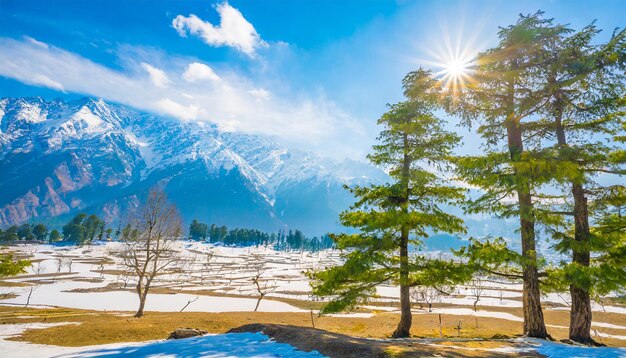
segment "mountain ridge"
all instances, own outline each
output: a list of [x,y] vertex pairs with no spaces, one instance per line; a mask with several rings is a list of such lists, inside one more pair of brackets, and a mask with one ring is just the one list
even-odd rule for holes
[[38,97],[10,98],[0,98],[0,172],[4,173],[0,181],[0,226],[45,220],[84,211],[91,211],[102,216],[110,223],[118,222],[136,207],[149,188],[157,184],[162,185],[179,208],[186,223],[196,217],[201,220],[221,224],[262,229],[299,228],[312,235],[338,229],[337,214],[348,207],[353,200],[343,185],[364,184],[386,181],[386,173],[365,163],[349,160],[339,162],[310,153],[287,148],[272,140],[254,135],[220,131],[215,125],[204,122],[183,122],[171,118],[153,115],[91,97],[70,101],[59,99],[48,101]]

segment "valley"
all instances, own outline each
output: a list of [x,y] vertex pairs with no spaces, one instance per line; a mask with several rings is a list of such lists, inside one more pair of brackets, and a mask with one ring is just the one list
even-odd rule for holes
[[[22,347],[22,341],[45,345],[38,352],[32,345],[33,354],[47,352],[48,345],[73,346],[86,346],[161,339],[171,331],[179,327],[191,326],[215,333],[222,333],[248,322],[291,325],[316,328],[368,338],[384,338],[391,332],[398,315],[399,288],[386,285],[377,286],[377,295],[351,313],[343,313],[318,316],[318,310],[326,300],[312,295],[305,272],[338,264],[342,261],[337,251],[327,250],[315,253],[278,251],[263,247],[240,248],[219,246],[192,241],[178,241],[176,247],[178,260],[165,272],[159,275],[146,302],[146,318],[132,319],[132,313],[138,305],[133,276],[123,264],[121,242],[97,242],[83,247],[40,245],[15,246],[11,249],[34,263],[26,274],[2,279],[0,283],[0,317],[5,331],[12,326],[19,330],[14,334],[6,334],[0,344],[6,350]],[[486,277],[481,283],[481,291],[475,312],[473,306],[476,288],[470,285],[456,287],[449,295],[437,294],[431,290],[424,301],[417,295],[413,304],[414,326],[412,332],[415,336],[452,339],[470,339],[500,336],[506,339],[491,346],[525,350],[532,344],[513,338],[521,333],[521,283]],[[593,338],[611,346],[626,347],[626,306],[608,300],[594,304]],[[543,303],[549,331],[556,339],[567,338],[568,309],[567,294],[544,296]],[[85,349],[73,348],[64,352],[79,352]],[[98,330],[99,334],[87,334],[93,330]],[[253,282],[258,276],[259,287]]]

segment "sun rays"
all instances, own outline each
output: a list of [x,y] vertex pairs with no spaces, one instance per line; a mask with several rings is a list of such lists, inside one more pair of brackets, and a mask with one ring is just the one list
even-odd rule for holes
[[444,91],[456,94],[463,90],[467,85],[473,81],[472,73],[473,74],[472,66],[473,64],[473,58],[469,57],[459,57],[457,58],[453,57],[446,60],[439,65],[443,68],[434,74],[439,81],[441,87]]
[[484,48],[489,40],[482,33],[486,18],[474,18],[470,29],[465,22],[465,10],[461,10],[455,22],[451,24],[444,18],[438,20],[439,27],[438,36],[425,44],[421,44],[426,57],[418,60],[420,64],[425,65],[433,71],[433,75],[438,81],[441,92],[446,93],[459,94],[470,85],[475,82],[475,60],[480,48]]

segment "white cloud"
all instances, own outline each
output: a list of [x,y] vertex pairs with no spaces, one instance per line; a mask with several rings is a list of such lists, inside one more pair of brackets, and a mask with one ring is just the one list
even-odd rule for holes
[[28,36],[24,36],[25,39],[33,44],[37,45],[44,48],[48,48],[48,44],[45,43],[37,40],[33,38]]
[[65,92],[63,85],[58,82],[53,80],[47,76],[46,75],[38,74],[33,74],[32,79],[32,84],[40,85],[64,92]]
[[[325,97],[298,96],[287,91],[273,92],[263,83],[258,83],[231,71],[223,73],[217,86],[193,86],[184,81],[171,81],[165,79],[180,77],[181,69],[189,69],[188,58],[168,57],[158,57],[159,69],[149,66],[148,62],[155,63],[155,55],[124,48],[124,53],[119,53],[120,61],[125,66],[123,70],[117,70],[98,64],[78,55],[53,46],[43,47],[26,40],[21,41],[0,37],[0,75],[29,84],[43,86],[58,90],[100,97],[106,100],[131,106],[143,110],[175,117],[184,120],[204,121],[214,123],[224,130],[271,136],[298,147],[336,156],[354,152],[348,141],[363,142],[364,133],[360,124]],[[143,73],[149,68],[154,69],[149,77]],[[168,82],[167,86],[154,86]],[[337,150],[339,145],[345,148],[341,151]]]
[[152,82],[155,86],[163,88],[167,86],[170,82],[168,77],[164,71],[144,62],[140,64],[148,73]]
[[197,119],[198,115],[200,111],[200,108],[194,105],[185,106],[172,100],[168,98],[164,98],[156,102],[156,107],[160,109],[160,112],[164,113],[183,120],[192,120]]
[[240,11],[230,6],[226,1],[216,6],[216,9],[220,16],[220,24],[216,26],[207,21],[204,21],[192,13],[187,17],[179,15],[172,21],[172,25],[181,37],[186,37],[188,33],[200,37],[203,41],[209,45],[218,47],[223,46],[233,47],[249,56],[254,57],[257,48],[266,45],[257,32],[252,24],[247,21],[243,16]]
[[270,96],[270,92],[262,88],[258,88],[260,89],[253,89],[248,91],[249,93],[255,97],[260,100],[264,100],[269,98]]
[[220,77],[214,72],[212,68],[204,64],[196,62],[193,62],[188,65],[185,71],[182,76],[185,81],[190,82],[195,82],[207,80],[210,81],[219,81]]

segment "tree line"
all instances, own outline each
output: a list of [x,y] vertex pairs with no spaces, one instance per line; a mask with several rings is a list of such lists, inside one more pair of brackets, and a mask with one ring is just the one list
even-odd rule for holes
[[272,247],[277,250],[290,251],[318,251],[331,248],[334,244],[333,240],[327,235],[307,237],[299,230],[290,230],[286,231],[282,229],[275,233],[269,233],[254,229],[239,228],[229,229],[225,226],[219,226],[215,224],[209,225],[194,219],[189,226],[189,239],[199,241],[207,241],[211,243],[222,243],[226,245],[243,246],[267,246]]
[[[79,213],[62,226],[61,231],[54,229],[50,230],[44,223],[15,225],[4,230],[0,229],[0,243],[8,243],[20,240],[34,240],[51,243],[62,242],[79,245],[84,245],[97,240],[113,240],[126,241],[136,239],[141,233],[130,223],[118,227],[115,231],[106,225],[105,221],[94,214]],[[229,229],[225,226],[220,226],[213,224],[209,226],[194,219],[190,225],[188,238],[192,240],[238,246],[268,246],[278,250],[293,251],[302,250],[315,252],[333,247],[334,241],[327,235],[307,237],[299,230],[287,230],[281,229],[275,233],[269,233],[254,229],[237,228]]]
[[[339,216],[343,225],[359,229],[357,234],[331,234],[338,248],[343,250],[344,264],[311,274],[314,294],[333,298],[322,312],[337,312],[366,301],[380,283],[393,282],[400,286],[401,317],[393,337],[408,337],[412,321],[409,288],[417,286],[447,287],[469,282],[476,275],[500,276],[523,281],[523,333],[528,337],[549,338],[541,304],[541,293],[568,291],[571,298],[569,339],[586,344],[597,344],[591,337],[591,299],[613,293],[624,294],[626,282],[626,219],[623,215],[626,193],[623,178],[626,161],[626,89],[626,30],[616,30],[605,43],[597,40],[599,30],[594,22],[578,31],[537,13],[521,16],[516,23],[498,30],[499,44],[477,55],[468,71],[446,81],[421,68],[406,75],[403,81],[405,101],[390,106],[377,123],[383,127],[369,160],[374,164],[387,169],[392,180],[387,184],[348,188],[357,199],[353,207]],[[504,218],[517,218],[521,251],[513,251],[502,238],[472,238],[467,246],[455,252],[456,259],[435,259],[409,252],[410,244],[417,245],[432,232],[465,233],[464,221],[442,209],[442,204],[462,206],[465,213],[485,213]],[[462,139],[445,128],[445,122],[434,113],[443,113],[481,138],[481,152],[469,155],[454,155]],[[548,263],[537,249],[537,240],[548,240],[553,248],[570,258],[559,263]],[[481,196],[472,200],[460,185],[451,185],[455,181],[480,189]]]
[[[107,228],[104,220],[93,214],[89,215],[84,213],[79,213],[63,226],[61,230],[55,229],[50,230],[44,223],[23,224],[19,226],[15,225],[11,226],[5,230],[0,229],[0,243],[8,243],[20,240],[24,240],[29,241],[34,240],[51,243],[60,242],[64,242],[81,245],[97,240],[103,240],[112,238],[114,234],[112,228]],[[121,232],[119,228],[115,233],[115,237],[119,238]]]

